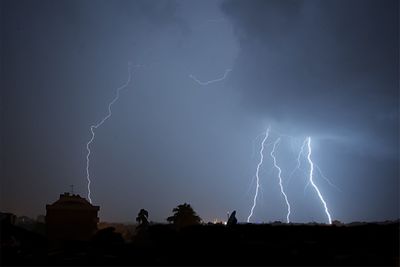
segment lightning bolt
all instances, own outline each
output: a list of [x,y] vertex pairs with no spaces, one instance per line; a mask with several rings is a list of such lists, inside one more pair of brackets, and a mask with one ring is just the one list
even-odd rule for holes
[[263,132],[261,133],[254,138],[252,142],[252,152],[251,157],[252,159],[255,155],[256,150],[255,148],[256,142],[259,138],[260,137],[261,137],[266,134]]
[[249,222],[251,217],[252,217],[254,209],[257,203],[257,199],[258,193],[260,187],[259,180],[259,169],[263,162],[263,153],[265,141],[266,141],[269,135],[270,128],[268,126],[268,128],[265,133],[265,136],[261,144],[261,148],[259,153],[260,155],[260,160],[257,166],[256,171],[256,190],[253,201],[253,206],[252,206],[250,214],[247,219],[247,222]]
[[189,77],[199,84],[203,86],[206,86],[210,84],[224,80],[227,76],[230,71],[232,71],[232,69],[226,69],[224,73],[223,77],[217,79],[204,82],[201,81],[197,79],[194,75],[190,74]]
[[273,148],[270,154],[273,159],[273,162],[274,166],[278,171],[279,184],[281,192],[284,197],[287,207],[287,214],[286,219],[287,217],[287,223],[291,222],[289,218],[291,210],[290,209],[290,205],[286,194],[284,191],[282,183],[282,179],[281,175],[282,171],[280,167],[277,164],[275,154],[275,150],[278,145],[280,141],[280,138],[278,138],[275,142],[273,146]]
[[[87,153],[86,158],[86,177],[88,184],[87,183],[88,193],[88,198],[90,203],[92,203],[90,186],[91,184],[90,174],[89,170],[90,162],[90,157],[91,153],[90,146],[94,140],[95,138],[95,132],[94,130],[100,127],[106,120],[112,116],[111,106],[119,99],[120,93],[121,90],[127,87],[131,80],[131,64],[129,61],[128,66],[128,79],[125,84],[116,89],[116,95],[108,105],[108,114],[96,124],[90,126],[91,136],[91,137],[86,146]],[[139,65],[134,66],[137,67],[141,65]]]
[[341,192],[343,191],[337,186],[330,181],[323,173],[318,165],[314,163],[314,164],[320,175],[323,179],[327,181],[328,184],[336,189]]
[[[318,171],[318,172],[320,176],[321,177],[331,186],[340,192],[343,192],[340,188],[331,182],[330,179],[327,178],[323,173],[319,166],[315,163],[314,164],[314,165]],[[308,181],[304,189],[304,194],[306,190],[310,184],[310,181]]]
[[329,224],[332,224],[331,216],[328,210],[327,205],[318,188],[315,184],[313,180],[314,163],[313,162],[311,159],[311,152],[312,154],[311,147],[311,137],[309,137],[305,140],[307,141],[308,151],[307,158],[310,165],[310,168],[309,181],[316,191],[320,199],[323,204],[325,211],[326,214],[328,218]]
[[288,181],[288,185],[291,180],[293,175],[296,171],[300,169],[301,161],[300,163],[300,158],[303,153],[305,145],[307,140],[304,140],[302,144],[301,148],[298,155],[296,159],[297,163],[296,167],[294,168],[290,174]]

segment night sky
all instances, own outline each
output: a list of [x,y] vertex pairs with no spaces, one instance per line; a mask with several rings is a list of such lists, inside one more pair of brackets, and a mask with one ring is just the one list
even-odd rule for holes
[[[100,206],[100,221],[132,222],[141,208],[149,210],[149,220],[164,222],[178,204],[189,202],[204,221],[227,220],[227,212],[237,211],[238,221],[245,222],[249,214],[255,191],[254,175],[260,158],[259,151],[264,132],[270,125],[271,133],[264,151],[264,162],[260,169],[260,191],[252,222],[286,221],[286,209],[270,154],[273,142],[281,135],[281,142],[276,151],[277,161],[282,169],[283,184],[292,207],[292,222],[327,222],[321,203],[311,185],[305,189],[309,167],[305,158],[301,158],[301,169],[288,181],[302,143],[308,135],[312,138],[312,159],[336,187],[332,186],[316,172],[314,179],[326,201],[333,218],[343,222],[399,219],[399,2],[394,0],[306,0],[219,1],[189,0],[174,1],[124,0],[111,1],[101,0],[6,0],[1,2],[1,211],[34,217],[45,212],[45,205],[53,202],[73,184],[75,193],[87,197],[86,162],[86,143],[91,139],[90,126],[107,116],[107,106],[115,96],[116,89],[128,80],[128,63],[141,66],[133,68],[132,80],[112,107],[112,116],[97,130],[90,159],[91,186],[93,203]],[[220,79],[226,73],[226,78],[205,86],[196,82],[190,75],[203,82]]]

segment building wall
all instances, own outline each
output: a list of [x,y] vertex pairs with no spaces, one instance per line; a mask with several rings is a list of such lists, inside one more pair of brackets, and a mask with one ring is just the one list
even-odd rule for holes
[[[99,220],[97,215],[99,207],[80,201],[83,199],[72,199],[72,201],[64,202],[63,201],[46,206],[46,229],[47,235],[50,240],[88,240],[97,232],[97,224]],[[59,198],[62,200],[65,198]]]

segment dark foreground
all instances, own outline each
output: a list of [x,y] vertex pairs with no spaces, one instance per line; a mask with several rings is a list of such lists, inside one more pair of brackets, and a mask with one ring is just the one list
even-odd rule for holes
[[[2,240],[1,265],[288,265],[295,266],[304,265],[308,266],[312,265],[379,266],[399,266],[399,222],[387,224],[368,224],[353,226],[293,225],[237,225],[230,227],[222,225],[206,225],[189,227],[177,231],[170,225],[153,225],[139,232],[132,241],[126,242],[116,233],[109,229],[101,230],[91,242],[73,242],[50,246],[45,238],[23,229],[2,229]],[[3,242],[8,234],[7,231],[11,231],[24,241],[17,246]]]

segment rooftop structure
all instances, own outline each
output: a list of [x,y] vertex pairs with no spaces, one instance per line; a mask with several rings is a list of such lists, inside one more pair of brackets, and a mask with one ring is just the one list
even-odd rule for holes
[[88,240],[94,235],[97,230],[97,224],[99,220],[98,216],[99,206],[95,206],[89,203],[86,199],[74,194],[66,193],[60,195],[60,199],[50,205],[46,205],[46,218],[45,216],[47,235],[50,240],[79,240],[83,241]]

